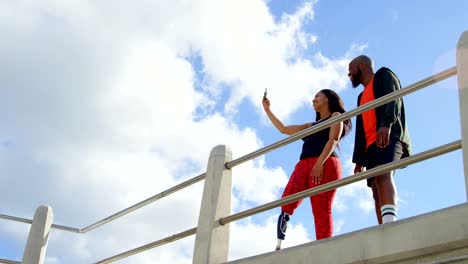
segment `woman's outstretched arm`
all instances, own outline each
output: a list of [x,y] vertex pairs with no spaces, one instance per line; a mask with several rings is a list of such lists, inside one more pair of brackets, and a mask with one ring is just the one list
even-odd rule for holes
[[270,102],[268,98],[263,98],[262,104],[265,112],[274,126],[282,133],[287,135],[291,135],[303,130],[311,126],[312,124],[313,123],[308,123],[300,125],[291,125],[285,126],[274,114],[271,110],[270,107]]

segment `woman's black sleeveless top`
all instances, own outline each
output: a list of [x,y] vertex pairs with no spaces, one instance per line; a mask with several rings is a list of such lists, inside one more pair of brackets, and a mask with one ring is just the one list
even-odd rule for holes
[[[300,160],[312,157],[319,157],[326,144],[329,139],[330,127],[322,130],[318,132],[308,136],[302,138],[303,141],[302,152],[300,156]],[[329,119],[329,117],[320,121],[313,123],[312,127],[313,126],[318,124],[324,121]],[[337,156],[334,150],[330,156]]]

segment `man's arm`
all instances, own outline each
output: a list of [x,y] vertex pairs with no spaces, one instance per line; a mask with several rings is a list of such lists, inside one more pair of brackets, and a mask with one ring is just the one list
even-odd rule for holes
[[[396,122],[398,117],[400,113],[401,105],[401,99],[397,99],[384,105],[383,106],[384,110],[382,113],[382,117],[380,121],[380,127],[386,127],[390,128]],[[382,89],[382,96],[386,95],[400,89],[400,85],[399,81],[395,75],[389,70],[383,74],[382,78],[381,87],[378,88]]]
[[[355,121],[356,119],[356,123],[355,130],[356,128],[355,135],[354,148],[353,153],[352,162],[358,164],[362,165],[363,164],[364,156],[366,145],[365,133],[364,133],[362,117],[361,115],[357,115]],[[358,97],[357,105],[359,108],[359,104],[362,93]]]
[[[381,148],[385,147],[389,144],[392,125],[396,122],[399,115],[400,115],[401,103],[401,99],[397,99],[382,106],[383,110],[382,110],[377,133],[376,145]],[[381,97],[400,89],[400,84],[398,78],[388,69],[382,73],[382,79],[378,88],[376,89],[380,89],[379,93]]]

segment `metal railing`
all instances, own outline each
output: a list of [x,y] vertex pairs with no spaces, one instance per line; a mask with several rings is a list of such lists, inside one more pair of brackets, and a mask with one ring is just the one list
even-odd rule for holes
[[0,258],[0,263],[11,264],[21,264],[21,263],[20,261],[16,261],[4,259]]
[[380,175],[386,172],[400,168],[444,154],[460,149],[462,147],[461,140],[458,140],[439,147],[434,148],[397,161],[396,161],[370,169],[360,173],[353,175],[302,191],[283,198],[263,205],[234,214],[230,216],[219,219],[219,223],[222,225],[250,216],[262,212],[299,200],[308,197],[332,190],[346,185]]
[[[462,147],[461,140],[458,140],[445,145],[422,152],[409,157],[380,166],[374,168],[360,173],[318,186],[280,199],[257,207],[222,218],[218,220],[219,224],[224,225],[237,220],[262,212],[308,197],[341,187],[352,183],[379,175],[386,172],[400,168],[441,155],[460,149]],[[111,257],[97,262],[95,263],[108,263],[128,257],[136,254],[162,245],[171,242],[181,239],[196,233],[196,227],[174,235],[139,247]]]
[[[390,163],[332,182],[315,187],[275,201],[228,216],[219,219],[218,223],[222,225],[301,199],[340,187],[390,171],[450,152],[461,148],[462,144],[461,139],[442,146],[416,154],[410,157]],[[444,80],[457,74],[456,66],[446,70],[382,97],[366,104],[297,133],[277,142],[257,150],[251,153],[226,163],[225,168],[230,169],[236,166],[307,136],[317,132],[330,126],[397,99],[440,81]],[[81,229],[60,225],[53,224],[52,228],[75,233],[85,233],[110,222],[167,196],[205,179],[207,173],[204,173],[127,208],[90,225]],[[95,263],[108,263],[187,237],[196,233],[197,227],[191,229],[110,257]],[[0,214],[0,218],[8,220],[31,224],[32,220],[18,217]],[[0,259],[0,263],[21,263],[16,261]]]
[[[76,233],[85,233],[110,222],[127,214],[154,202],[187,187],[204,179],[207,173],[202,174],[184,182],[177,185],[169,189],[142,201],[110,216],[96,222],[82,229],[76,228],[60,225],[53,224],[52,228],[60,230],[65,231]],[[33,220],[18,217],[0,214],[0,218],[2,219],[31,224]]]
[[[219,219],[219,223],[222,225],[274,208],[294,201],[330,190],[381,174],[385,172],[399,168],[459,149],[461,148],[461,141],[459,140],[437,148],[432,149],[416,155],[397,161],[354,175],[310,189],[304,191],[239,213]],[[457,73],[456,67],[452,67],[439,73],[426,78],[407,87],[394,92],[373,101],[348,112],[332,118],[317,125],[304,130],[297,133],[277,142],[229,162],[225,165],[228,170],[245,162],[278,148],[300,139],[306,136],[317,132],[332,125],[345,120],[379,106],[421,89],[430,85],[446,79],[453,76]],[[110,263],[105,260],[111,259],[114,261],[140,253],[142,248],[148,250],[163,244],[156,244],[154,242],[149,244],[130,250],[97,263]],[[197,228],[193,228],[186,231],[166,238],[158,241],[164,241],[170,238],[174,241],[186,237],[186,232]]]
[[165,238],[145,245],[139,247],[119,254],[96,262],[96,264],[101,264],[108,263],[122,259],[139,253],[162,245],[167,244],[192,235],[196,234],[197,229],[196,227],[191,229],[190,229],[174,235]]
[[[386,95],[364,105],[327,120],[321,123],[306,129],[281,140],[236,159],[226,163],[226,168],[230,169],[243,163],[300,139],[304,137],[315,133],[332,125],[353,117],[366,111],[384,104],[426,87],[433,84],[444,80],[457,74],[456,67],[452,67],[439,73],[426,78],[407,87]],[[183,189],[192,185],[205,179],[206,173],[201,174],[142,201],[112,215],[96,222],[82,229],[59,225],[52,225],[52,228],[75,233],[85,233],[134,211]],[[18,217],[0,214],[0,218],[20,222],[31,224],[33,220]]]

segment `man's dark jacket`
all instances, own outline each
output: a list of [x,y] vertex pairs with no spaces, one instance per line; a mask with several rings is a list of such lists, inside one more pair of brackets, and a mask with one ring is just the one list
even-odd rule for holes
[[[390,140],[395,139],[401,141],[404,149],[403,157],[411,155],[411,148],[410,139],[406,122],[404,106],[402,98],[396,100],[380,106],[375,109],[377,121],[376,127],[377,131],[381,127],[390,127]],[[375,73],[373,87],[375,99],[379,98],[394,91],[401,89],[401,85],[397,76],[388,68],[382,67]],[[362,114],[361,115],[356,116],[356,122],[355,143],[353,155],[353,163],[365,165],[366,139],[363,124]],[[358,98],[357,105],[358,107],[362,96],[362,91]]]

